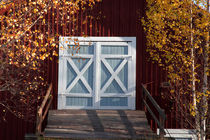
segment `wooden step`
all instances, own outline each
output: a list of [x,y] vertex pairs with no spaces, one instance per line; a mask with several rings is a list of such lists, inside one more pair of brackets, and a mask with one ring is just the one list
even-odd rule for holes
[[151,137],[156,137],[156,135],[151,131],[146,118],[145,112],[141,111],[121,110],[50,110],[48,117],[48,123],[46,128],[44,132],[44,137],[59,138],[90,138],[88,139],[95,138],[100,138],[104,139],[105,138],[110,139],[123,138],[127,139]]

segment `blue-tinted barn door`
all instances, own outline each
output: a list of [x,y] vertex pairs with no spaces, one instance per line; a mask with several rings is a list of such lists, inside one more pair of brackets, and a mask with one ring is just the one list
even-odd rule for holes
[[135,38],[109,37],[95,37],[85,38],[79,37],[78,40],[79,46],[75,45],[74,39],[70,39],[67,37],[60,38],[59,61],[59,76],[58,105],[58,109],[135,109],[135,72],[136,74],[135,65],[136,60],[135,43]]

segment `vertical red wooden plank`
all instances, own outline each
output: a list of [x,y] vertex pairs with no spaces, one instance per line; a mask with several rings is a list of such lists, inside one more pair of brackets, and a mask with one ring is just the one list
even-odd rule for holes
[[124,10],[128,12],[124,13],[126,14],[125,25],[125,36],[130,36],[130,29],[129,31],[130,27],[131,24],[129,23],[131,23],[130,16],[131,11],[130,6],[130,1],[126,1],[126,2],[123,7],[126,9]]
[[132,21],[134,20],[134,22],[132,22],[132,27],[132,31],[135,32],[136,40],[136,50],[137,54],[136,59],[136,68],[137,72],[136,76],[136,108],[139,109],[143,109],[141,105],[141,97],[142,91],[141,84],[144,83],[145,83],[145,76],[143,76],[146,72],[145,68],[147,63],[143,62],[143,58],[145,57],[143,54],[143,50],[141,34],[140,29],[141,28],[140,24],[136,24],[135,18],[136,20],[138,17],[138,15],[136,13],[139,8],[140,3],[141,5],[140,1],[136,0],[134,0],[134,5],[132,9],[133,9],[132,16]]
[[[66,22],[65,22],[65,14],[64,14],[64,8],[62,9],[62,19],[61,18],[62,36],[65,36],[66,35]],[[63,3],[65,3],[65,0],[63,0]],[[63,7],[63,5],[61,7]],[[64,5],[65,5],[65,4]]]
[[1,122],[1,126],[3,127],[0,128],[1,132],[0,130],[1,136],[0,138],[5,139],[6,139],[6,134],[5,136],[6,133],[5,132],[6,128],[5,130],[6,126],[5,122]]
[[[8,130],[9,130],[13,127],[9,126],[12,125],[7,122],[5,122],[5,127],[6,125],[5,129],[4,133],[5,131],[5,138],[8,139],[9,139],[9,134]],[[9,114],[7,118],[9,120],[11,116]]]
[[[44,20],[46,20],[44,24],[42,25],[44,34],[44,38],[45,38],[49,37],[45,34],[46,30],[46,25],[48,22],[46,19],[46,14],[44,14],[43,17]],[[43,46],[44,48],[44,44],[48,42],[45,41],[45,39],[43,39]],[[45,96],[43,94],[45,93],[43,92],[42,91],[41,96]]]
[[[182,120],[181,124],[181,128],[183,128],[187,125],[184,124],[186,123],[185,118],[187,118],[186,115],[187,109],[186,111],[185,106],[183,106],[182,110],[183,108]],[[185,100],[186,98],[184,94],[182,101],[183,101],[182,103],[183,105],[187,102]]]
[[121,25],[119,29],[119,33],[121,36],[125,36],[126,35],[125,30],[126,27],[125,27],[128,22],[127,20],[126,22],[127,18],[127,12],[130,10],[125,9],[125,6],[124,6],[127,0],[123,1],[120,1],[119,6],[120,4],[120,16],[119,14],[120,20],[120,25]]
[[113,1],[108,0],[106,1],[102,1],[102,4],[101,2],[99,7],[97,7],[97,11],[101,11],[102,15],[101,17],[102,21],[102,23],[99,23],[103,26],[101,27],[103,31],[103,34],[102,32],[103,36],[110,36],[111,32],[109,34],[108,32],[110,31],[108,31],[113,22],[111,18],[112,14],[109,14],[113,11],[110,7],[113,5]]
[[114,4],[113,11],[114,15],[113,13],[114,17],[112,18],[114,18],[113,22],[114,26],[113,27],[115,37],[116,36],[120,36],[120,32],[119,34],[120,30],[120,24],[121,26],[120,19],[120,4],[121,0],[115,0],[113,4]]
[[[106,27],[102,26],[102,30],[103,34],[102,32],[103,35],[101,36],[105,36],[105,28]],[[113,35],[113,34],[112,33],[112,35]]]
[[105,17],[109,20],[106,21],[110,24],[106,24],[107,26],[107,36],[111,36],[114,34],[111,34],[112,30],[112,28],[111,28],[113,23],[112,19],[111,21],[112,17],[113,10],[111,10],[112,5],[112,1],[108,0],[105,8],[103,9],[108,10],[107,16]]
[[[17,136],[18,138],[23,137],[23,135],[25,132],[24,125],[22,120],[18,119],[16,122],[18,127],[16,127]],[[24,108],[20,108],[22,109],[19,111],[24,112],[25,111]],[[16,44],[21,45],[22,42],[19,42]],[[25,41],[24,38],[23,40]],[[28,103],[28,102],[27,101],[27,103]],[[27,115],[27,114],[26,113],[26,115]],[[24,115],[24,117],[25,117],[25,116]]]
[[24,121],[20,119],[16,121],[19,122],[18,128],[16,125],[16,129],[20,131],[18,132],[17,130],[18,136],[16,137],[20,138],[24,138],[25,132],[23,128],[22,129],[22,125],[24,125]]
[[170,124],[169,123],[170,119],[170,115],[168,114],[166,114],[167,119],[166,124],[165,128],[166,126],[166,128],[170,128]]
[[[155,64],[154,64],[150,62],[150,84],[151,82],[150,86],[150,90],[151,94],[158,103],[158,99],[157,96],[155,96],[157,84],[156,81],[155,77],[156,79],[156,74],[157,70]],[[153,120],[153,130],[156,130],[157,123]],[[156,115],[159,116],[158,113],[154,107],[155,112],[157,112]]]
[[[54,89],[53,90],[54,95],[55,99],[54,97],[53,108],[56,109],[57,107],[57,98],[58,94],[57,96],[58,90],[58,57],[56,57],[58,56],[54,57],[53,62],[53,67],[54,65],[53,70],[55,66],[55,73],[53,73],[53,77],[55,77],[55,81],[51,81],[53,82]],[[59,37],[57,36],[57,32],[55,30],[55,16],[52,16],[52,33],[55,37],[56,35],[56,40],[59,41]],[[52,9],[52,13],[55,13],[55,10],[53,6]],[[59,52],[59,48],[55,48],[55,49],[57,52],[58,54]],[[58,43],[57,45],[59,45]]]
[[[15,132],[16,131],[14,126],[17,125],[15,121],[14,123],[12,118],[11,120],[12,116],[13,117],[10,112],[9,112],[7,116],[9,116],[5,118],[7,119],[8,118],[7,122],[8,120],[7,124],[8,122],[8,124],[6,132],[7,136],[7,138],[12,139],[13,139],[13,136],[17,137],[16,134],[18,133],[14,133],[14,135],[10,135],[10,132],[11,130],[13,132]],[[14,43],[10,44],[12,45],[12,49],[11,47],[12,52],[14,52]],[[14,67],[15,66],[11,65],[11,69],[9,70],[14,71]],[[15,11],[15,7],[13,4],[12,9],[14,11]],[[15,15],[13,15],[14,17],[15,19]],[[8,95],[7,97],[9,97]],[[9,130],[10,130],[9,132],[8,130]]]
[[149,63],[149,70],[148,74],[149,80],[148,78],[149,82],[150,92],[153,97],[154,95],[154,86],[155,84],[153,80],[154,80],[153,77],[154,77],[153,73],[154,69],[153,68],[153,64],[151,63]]
[[[14,120],[17,118],[12,119],[14,116],[13,117],[11,113],[9,113],[11,121],[8,123],[10,123],[12,127],[11,131],[12,129],[12,132],[17,132],[16,127],[17,129],[18,123],[19,122]],[[13,138],[18,137],[17,133],[14,133],[12,136],[10,133],[6,133],[9,135],[10,139],[15,139]],[[15,13],[16,8],[18,9],[19,8],[19,4],[18,7],[17,7],[16,7],[13,5],[12,4],[13,8],[14,13]],[[13,53],[14,51],[15,46],[14,48],[15,44],[16,43],[12,43],[12,49]],[[15,69],[15,68],[13,65],[11,70],[14,71]],[[14,14],[14,17],[16,17],[16,18],[18,17]]]
[[97,23],[95,20],[94,24],[94,28],[95,28],[94,32],[94,36],[98,36],[98,32]]
[[135,12],[136,14],[135,9],[134,0],[130,1],[128,1],[128,5],[129,9],[128,19],[127,19],[129,23],[126,25],[128,25],[127,28],[126,33],[127,31],[128,36],[135,36],[135,32],[136,33],[133,27],[135,27],[134,20],[135,22]]
[[182,112],[183,110],[184,109],[183,106],[183,96],[180,98],[182,98],[181,101],[181,105],[180,109],[181,111],[179,112],[180,120],[181,118],[180,122],[180,126],[179,127],[183,128],[183,116],[185,113],[186,112]]
[[88,25],[88,21],[87,12],[84,13],[85,21],[86,21],[84,25],[84,33],[86,37],[88,34],[88,27],[87,29]]
[[75,24],[77,19],[76,18],[76,14],[73,14],[73,18],[72,31],[72,35],[75,36]]
[[75,29],[76,31],[76,36],[81,36],[81,25],[80,27],[81,23],[81,17],[80,19],[81,15],[81,11],[78,11],[76,15],[77,20]]
[[[105,32],[106,30],[106,25],[107,27],[106,22],[107,19],[106,14],[105,5],[104,1],[103,1],[99,3],[100,7],[100,11],[101,11],[103,17],[100,24],[101,24],[102,28],[101,26],[102,30],[102,36],[106,36]],[[110,4],[111,4],[111,3],[110,2]]]
[[[178,106],[179,106],[176,101],[175,111],[174,114],[175,112],[174,117],[177,118],[176,120],[175,118],[175,127],[178,128],[178,121],[180,121],[179,118],[180,119],[178,115],[179,114],[178,111]],[[179,96],[179,95],[178,94],[178,96]]]
[[98,35],[101,36],[102,36],[102,32],[101,25],[102,24],[98,23]]
[[[48,10],[47,15],[47,24],[48,22],[47,29],[48,27],[47,31],[48,33],[48,37],[49,39],[51,34],[50,27],[51,26],[50,22],[51,24],[50,19],[50,14],[53,14],[49,11],[51,10]],[[48,67],[47,70],[47,80],[49,84],[51,80],[50,69],[50,59],[48,56],[47,61],[48,62],[46,62]],[[47,49],[48,53],[50,53],[49,50],[49,48]],[[50,42],[48,39],[48,44],[50,44]]]
[[15,137],[18,138],[23,137],[23,132],[24,134],[22,127],[21,128],[22,120],[18,119],[15,119],[16,126],[15,127],[17,133]]
[[157,83],[158,89],[157,87],[157,92],[156,96],[159,96],[157,95],[161,96],[160,84],[161,84],[162,79],[161,75],[162,76],[161,70],[158,66],[157,64],[156,66],[158,70],[157,76],[156,79],[158,80],[156,80],[158,84]]
[[[106,26],[105,23],[104,23],[106,19],[106,16],[104,10],[105,12],[105,8],[103,3],[102,2],[98,3],[100,4],[100,9],[103,17],[101,22],[102,30],[102,36],[105,36],[105,31],[106,29],[105,30]],[[113,37],[113,34],[112,35]]]
[[91,17],[90,20],[89,27],[88,27],[90,31],[89,30],[89,35],[92,36],[93,36],[93,28],[92,30],[93,26],[93,22]]
[[172,128],[173,121],[174,120],[170,118],[173,118],[173,112],[170,112],[169,115],[169,119],[170,117],[169,122],[169,128]]
[[97,36],[97,24],[95,19],[93,19],[92,22],[92,27],[93,25],[92,30],[92,34],[93,36]]
[[[52,62],[50,59],[50,65],[49,67],[52,71],[50,76],[52,77],[52,81],[51,79],[50,83],[52,82],[54,88],[53,89],[53,94],[54,100],[52,104],[53,104],[53,108],[56,107],[56,99],[57,95],[56,97],[57,91],[55,90],[56,88],[57,83],[56,78],[57,77],[56,74],[55,72],[54,74],[56,65],[55,62],[56,64],[56,60],[55,58],[52,54],[52,50],[51,52],[50,58],[51,56],[52,58]],[[51,8],[51,13],[50,20],[53,21],[49,24],[51,24],[51,35],[56,36],[55,32],[54,31],[55,27],[54,23],[55,13],[54,7]],[[54,39],[57,40],[57,37]],[[55,47],[53,50],[56,50]]]
[[59,34],[60,34],[59,29],[59,7],[57,5],[56,9],[55,13],[56,11],[56,33]]
[[[162,70],[160,70],[161,76],[160,80],[161,78],[161,82],[163,82],[167,81],[167,77],[164,71]],[[170,119],[170,115],[168,112],[166,115],[167,121],[166,119],[165,127],[168,128],[170,127],[169,124],[171,117]]]
[[68,12],[67,15],[69,18],[69,20],[67,17],[68,23],[69,21],[69,26],[67,27],[69,32],[69,36],[72,36],[72,30],[71,32],[72,27],[71,29],[72,23],[71,19],[72,21],[72,17]]
[[[11,115],[9,113],[7,119],[8,119],[6,123],[7,123],[6,126],[6,132],[5,130],[6,135],[6,139],[11,139],[11,136],[10,138],[11,135],[10,136],[9,131],[7,131],[11,129],[12,131],[13,126],[11,122],[13,120],[9,119],[11,118]],[[8,122],[8,120],[9,120],[9,121]]]
[[[55,34],[59,34],[59,8],[58,6],[54,12],[56,12],[56,22],[57,20],[56,25],[56,29]],[[54,99],[54,101],[53,108],[57,108],[57,99],[58,98]],[[57,64],[56,69],[56,73],[57,71],[56,75],[55,73],[56,77],[58,77],[58,65],[56,60],[56,66]],[[58,89],[57,87],[55,94],[56,94],[55,97],[57,96],[57,89]],[[57,79],[56,84],[56,86],[58,86],[58,82],[57,84],[58,80]],[[58,39],[59,41],[59,38]]]
[[11,135],[11,132],[10,131],[14,132],[17,130],[14,129],[16,125],[15,122],[12,121],[14,121],[13,116],[11,113],[8,113],[8,117],[9,115],[7,122],[8,120],[7,124],[8,123],[7,129],[6,134],[7,132],[7,138],[10,139],[14,139],[14,137],[12,137],[17,135],[16,134],[15,132],[14,135]]
[[98,8],[99,18],[97,21],[98,27],[98,36],[102,36],[102,26],[101,22],[103,18],[102,12],[102,8],[100,4],[96,7],[98,7],[97,10]]
[[[155,78],[155,86],[156,84],[155,89],[155,96],[158,97],[159,97],[158,100],[158,102],[161,102],[161,98],[160,85],[160,69],[159,71],[158,66],[159,65],[155,64],[155,75],[156,73]],[[157,128],[158,127],[156,122],[155,127]]]
[[79,22],[80,26],[79,24],[80,28],[80,32],[79,30],[80,34],[78,35],[83,36],[84,35],[83,32],[83,20],[84,22],[83,16],[83,12],[84,11],[80,10],[80,14],[79,19],[80,17],[80,24]]
[[[0,126],[0,139],[3,139],[4,135],[3,137],[3,132],[2,128],[4,128],[4,125],[1,120],[0,124],[1,128]],[[0,106],[0,116],[4,115],[2,114],[3,112],[3,110]],[[0,101],[2,98],[1,93],[0,95]],[[1,26],[1,22],[0,24]],[[1,52],[0,54],[1,56]],[[0,27],[0,29],[1,29],[1,28]]]
[[79,36],[79,17],[78,19],[79,15],[78,11],[75,15],[75,24],[73,25],[75,25],[73,30],[74,30],[75,33],[74,36]]

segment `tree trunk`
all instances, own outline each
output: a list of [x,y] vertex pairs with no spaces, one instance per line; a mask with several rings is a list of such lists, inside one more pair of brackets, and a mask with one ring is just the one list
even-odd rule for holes
[[[207,92],[208,88],[208,74],[207,76],[208,68],[208,63],[209,55],[208,57],[209,45],[209,32],[207,34],[206,45],[205,47],[204,45],[204,55],[203,53],[204,59],[204,63],[203,80],[203,91],[204,95],[208,93],[205,92]],[[207,96],[203,96],[201,101],[203,108],[202,106],[201,115],[202,115],[201,120],[201,139],[204,140],[205,140],[206,134],[206,123],[208,107],[208,101]],[[206,8],[208,13],[209,11],[209,0],[207,0],[207,6]],[[207,27],[206,27],[208,31],[209,31],[209,27],[207,24]]]
[[193,35],[193,10],[192,12],[193,6],[193,2],[192,0],[190,8],[191,18],[190,26],[191,30],[190,43],[191,41],[191,53],[192,69],[192,87],[193,103],[193,110],[195,113],[195,121],[196,135],[198,139],[199,140],[201,139],[201,135],[200,131],[201,127],[200,122],[200,117],[197,106],[198,106],[196,99],[196,94],[195,79],[195,60],[194,47],[193,38],[194,40]]
[[[207,34],[206,42],[206,46],[203,47],[203,58],[204,62],[203,73],[203,80],[202,91],[204,94],[201,99],[200,104],[199,117],[197,118],[196,116],[196,121],[199,121],[200,125],[198,128],[200,129],[200,134],[197,135],[199,140],[205,140],[206,136],[206,125],[208,106],[208,101],[207,96],[204,96],[208,93],[206,93],[208,89],[208,74],[207,76],[208,68],[208,63],[209,55],[208,57],[209,45],[209,32]],[[209,0],[207,0],[207,5],[206,9],[208,13],[209,11]],[[207,24],[207,27],[206,27],[208,31],[209,31],[209,27]],[[198,130],[197,127],[195,128]],[[196,125],[197,126],[197,122]]]

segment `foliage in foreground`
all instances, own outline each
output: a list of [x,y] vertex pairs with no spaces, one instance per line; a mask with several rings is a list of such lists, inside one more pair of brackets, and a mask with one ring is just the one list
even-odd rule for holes
[[[0,106],[1,110],[4,115],[9,111],[20,118],[34,119],[34,113],[36,110],[36,105],[40,103],[44,95],[45,88],[49,79],[47,79],[47,73],[46,62],[52,60],[56,60],[53,56],[57,56],[57,52],[59,41],[59,36],[64,35],[70,36],[78,32],[79,32],[76,17],[80,11],[90,11],[99,0],[76,0],[72,1],[66,0],[4,0],[0,2],[0,44],[0,95]],[[73,25],[71,29],[67,28],[65,23]],[[87,20],[94,17],[88,16]]]
[[[206,122],[210,118],[208,113],[210,92],[209,86],[210,82],[209,56],[210,52],[209,47],[209,23],[210,19],[209,8],[209,4],[208,0],[198,0],[194,1],[190,0],[147,0],[146,16],[142,20],[147,40],[147,50],[150,55],[152,60],[159,64],[167,73],[168,77],[168,82],[171,84],[169,97],[174,99],[177,102],[179,111],[183,114],[188,114],[183,116],[191,127],[197,129],[198,135],[201,134],[203,138],[205,132]],[[195,120],[196,125],[193,124]],[[192,117],[196,120],[191,119]]]

